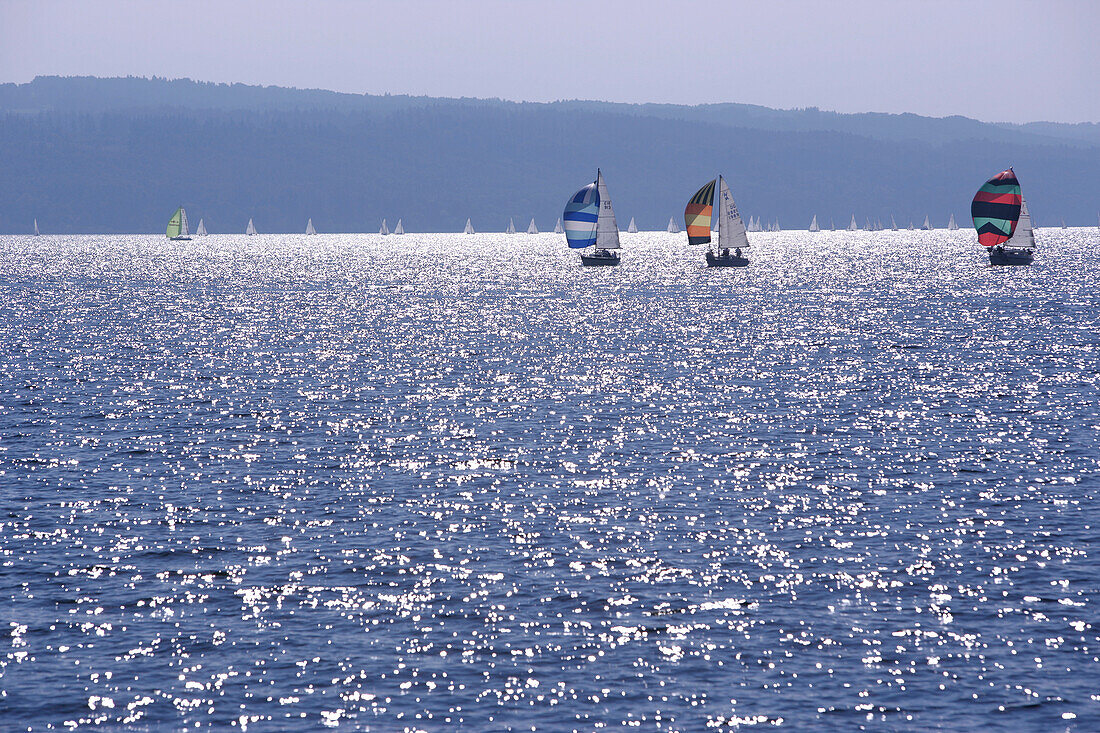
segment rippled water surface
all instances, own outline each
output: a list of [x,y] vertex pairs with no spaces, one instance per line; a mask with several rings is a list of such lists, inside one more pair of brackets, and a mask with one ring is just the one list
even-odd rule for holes
[[680,235],[626,234],[623,266],[585,271],[556,235],[216,236],[173,244],[157,237],[0,237],[0,587],[5,634],[0,647],[0,724],[4,729],[229,727],[281,731],[326,726],[380,730],[695,730],[725,726],[807,729],[1100,730],[1100,540],[1094,506],[1100,487],[1100,304],[1096,229],[1040,230],[1040,253],[1032,268],[988,268],[969,231],[756,234],[751,268],[708,271]]

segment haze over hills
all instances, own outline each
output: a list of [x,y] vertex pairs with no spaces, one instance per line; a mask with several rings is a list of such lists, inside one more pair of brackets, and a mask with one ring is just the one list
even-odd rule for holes
[[570,101],[543,103],[342,94],[335,92],[141,78],[39,77],[27,84],[0,84],[0,233],[27,232],[36,216],[45,232],[158,232],[176,205],[187,205],[193,221],[203,216],[210,232],[241,232],[250,215],[261,232],[300,231],[309,216],[321,231],[375,231],[383,216],[393,224],[400,216],[409,231],[458,231],[469,215],[479,231],[503,230],[511,216],[519,227],[533,216],[544,231],[553,226],[567,197],[603,167],[621,221],[634,216],[642,229],[663,229],[670,215],[680,218],[687,197],[719,171],[727,175],[743,213],[779,220],[785,228],[804,228],[815,213],[823,224],[896,217],[900,226],[929,216],[942,227],[951,213],[965,226],[972,194],[987,177],[1013,164],[1039,224],[1095,224],[1100,202],[1091,181],[1100,162],[1100,125],[992,124],[960,117],[930,118],[915,115],[839,114],[812,109],[778,110],[743,104],[688,106]]

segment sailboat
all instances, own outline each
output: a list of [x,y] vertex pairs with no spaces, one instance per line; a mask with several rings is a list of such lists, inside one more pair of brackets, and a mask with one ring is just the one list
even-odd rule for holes
[[912,220],[911,219],[908,225],[907,230],[911,231],[914,230],[914,226],[912,222]]
[[635,221],[634,217],[632,217],[629,223],[627,230],[628,233],[637,233],[638,231]]
[[679,233],[680,230],[676,222],[674,217],[670,217],[670,220],[667,229],[667,233]]
[[514,226],[513,218],[510,218],[508,227],[505,232],[507,234],[515,234],[516,230]]
[[34,236],[40,236],[40,233],[36,217],[34,220]]
[[773,231],[778,232],[782,231],[779,223],[778,218],[776,218]]
[[250,218],[247,226],[245,234],[249,236],[253,236],[257,233],[253,222],[252,218]]
[[987,248],[991,265],[1027,265],[1032,263],[1035,244],[1032,222],[1017,178],[1011,166],[987,181],[977,192],[972,202],[971,211],[979,243]]
[[385,218],[383,218],[379,232],[382,236],[388,235],[390,232],[387,225]]
[[898,229],[898,225],[897,227],[896,221],[893,215],[891,215],[891,227],[893,231],[897,231]]
[[568,247],[576,249],[595,248],[591,254],[580,253],[582,265],[595,266],[619,265],[621,258],[617,251],[620,247],[618,228],[609,194],[601,172],[598,168],[596,181],[584,187],[571,197],[567,203],[563,216]]
[[954,231],[959,229],[954,217],[953,212],[950,216],[949,221],[947,228],[950,231]]
[[1063,218],[1061,221],[1061,227],[1062,229],[1066,229],[1067,227],[1065,222]]
[[308,218],[305,233],[307,235],[316,235],[317,233],[312,222],[312,218]]
[[836,231],[835,223],[833,219],[831,219],[830,222],[830,231]]
[[812,232],[816,232],[820,231],[820,229],[817,220],[816,213],[812,220],[808,231]]
[[463,231],[464,234],[476,234],[470,218],[468,218],[465,227]]
[[393,235],[401,235],[405,234],[402,223],[402,219],[399,218],[399,220],[393,231]]
[[527,234],[538,234],[539,231],[535,223],[534,217],[532,218],[527,229]]
[[559,217],[554,229],[554,233],[559,234],[564,233],[563,225],[562,223],[562,219]]
[[[689,245],[710,244],[717,239],[716,251],[709,246],[706,255],[707,267],[745,267],[750,262],[741,252],[749,247],[746,230],[730,191],[723,177],[719,175],[717,179],[708,182],[689,200],[684,213]],[[712,238],[711,221],[717,183],[718,199],[718,227]]]
[[187,215],[184,208],[180,207],[173,214],[167,226],[166,233],[166,237],[171,240],[180,241],[190,241]]
[[923,230],[931,230],[932,228],[930,224],[929,217],[928,218],[927,214],[924,222],[921,228]]
[[853,213],[850,223],[848,227],[848,231],[858,231],[858,226],[855,219],[854,215]]
[[208,235],[208,233],[205,227],[203,218],[200,218],[200,221],[196,229],[195,235],[197,236],[204,237]]

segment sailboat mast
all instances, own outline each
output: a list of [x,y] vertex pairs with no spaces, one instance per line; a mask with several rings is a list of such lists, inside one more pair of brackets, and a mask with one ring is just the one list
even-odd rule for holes
[[723,177],[720,173],[717,181],[717,185],[714,191],[714,197],[718,199],[719,203],[717,211],[718,218],[716,232],[716,238],[718,251],[721,252],[722,242],[723,221],[724,211],[721,194]]

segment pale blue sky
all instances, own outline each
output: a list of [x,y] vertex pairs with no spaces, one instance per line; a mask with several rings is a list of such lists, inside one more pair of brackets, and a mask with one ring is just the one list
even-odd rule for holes
[[128,0],[0,0],[0,81],[27,82],[37,74],[187,77],[198,80],[322,88],[350,92],[496,97],[518,100],[593,99],[630,102],[696,103],[734,101],[784,108],[810,106],[841,111],[911,112],[936,116],[959,114],[990,121],[1100,121],[1100,0],[852,0],[766,0],[758,2],[577,2],[410,0],[373,2],[344,0]]

